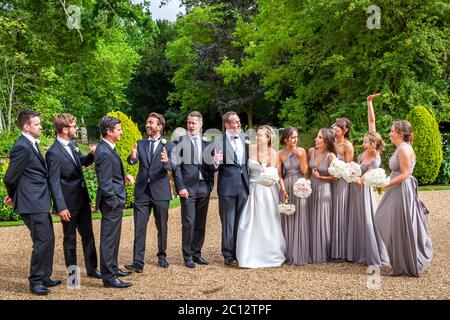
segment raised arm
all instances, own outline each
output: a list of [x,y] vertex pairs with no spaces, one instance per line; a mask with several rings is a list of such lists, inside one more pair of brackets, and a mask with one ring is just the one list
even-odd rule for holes
[[367,97],[368,111],[368,124],[369,132],[376,132],[376,120],[373,105],[373,99],[381,95],[379,94],[381,93],[375,93],[377,94],[370,95]]

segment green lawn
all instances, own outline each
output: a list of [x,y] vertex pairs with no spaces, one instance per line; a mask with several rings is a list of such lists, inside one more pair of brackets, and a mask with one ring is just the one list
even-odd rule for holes
[[[24,224],[22,220],[18,220],[20,221],[8,221],[0,222],[0,227],[23,226]],[[181,199],[177,198],[175,199],[170,201],[170,208],[175,208],[180,206],[180,200]],[[123,215],[125,217],[133,216],[133,209],[128,209],[124,210]],[[91,215],[93,220],[97,220],[101,219],[101,213],[99,212],[95,212]],[[60,223],[60,218],[57,216],[53,216],[52,219],[54,223]]]

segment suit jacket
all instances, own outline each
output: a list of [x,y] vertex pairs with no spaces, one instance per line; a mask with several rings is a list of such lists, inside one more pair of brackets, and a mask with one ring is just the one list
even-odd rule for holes
[[[146,139],[137,141],[138,152],[135,160],[133,162],[128,156],[128,163],[132,165],[139,163],[139,168],[134,191],[135,201],[136,203],[150,200],[150,195],[151,194],[152,199],[157,201],[170,200],[172,199],[172,194],[170,186],[169,176],[167,170],[176,170],[176,163],[171,160],[172,149],[175,145],[173,142],[169,141],[164,145],[160,141],[153,154],[153,158],[149,160],[149,149],[150,143],[148,139]],[[161,154],[163,146],[165,147],[170,160],[165,166],[161,161]],[[149,194],[145,192],[148,183],[150,194]]]
[[102,140],[97,146],[95,154],[95,167],[97,176],[98,184],[96,203],[97,208],[101,208],[106,204],[110,209],[114,210],[118,208],[124,208],[126,203],[125,174],[122,161],[116,151],[111,148],[109,144]]
[[13,198],[14,202],[14,209],[21,214],[44,213],[50,212],[51,206],[50,193],[48,183],[48,172],[44,157],[38,152],[27,138],[22,135],[15,141],[10,153],[10,163],[4,177],[4,181],[9,197]]
[[219,165],[218,182],[218,189],[217,191],[219,196],[237,196],[242,190],[236,186],[239,181],[243,181],[243,189],[248,195],[249,189],[249,180],[247,164],[248,164],[248,145],[245,141],[247,137],[242,132],[240,135],[240,139],[244,146],[244,163],[241,165],[234,161],[234,150],[229,141],[226,134],[216,143],[218,149],[221,149],[223,153],[223,162]]
[[94,157],[91,153],[86,156],[72,149],[75,162],[61,143],[57,139],[53,144],[48,150],[46,154],[46,159],[49,172],[49,184],[52,195],[54,208],[58,212],[66,209],[70,210],[77,210],[90,203],[90,200],[83,173],[82,166],[88,166],[94,162]]
[[179,141],[176,147],[176,153],[179,158],[177,162],[178,166],[175,177],[175,181],[177,192],[183,189],[187,189],[190,196],[196,196],[198,192],[198,186],[200,181],[199,174],[200,171],[203,178],[210,188],[210,192],[212,191],[214,184],[214,172],[217,171],[212,163],[212,159],[214,155],[214,150],[212,142],[202,141],[202,154],[201,159],[196,159],[194,153],[194,147],[188,134],[187,134],[179,138]]

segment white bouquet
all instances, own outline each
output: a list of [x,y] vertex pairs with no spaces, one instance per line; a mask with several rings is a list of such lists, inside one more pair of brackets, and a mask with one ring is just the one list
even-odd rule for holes
[[259,180],[258,182],[262,185],[267,187],[271,187],[279,181],[278,170],[277,168],[273,167],[269,167],[263,166],[263,170],[260,175]]
[[373,187],[377,188],[383,185],[387,185],[390,181],[390,178],[386,176],[385,170],[381,168],[379,168],[371,170],[364,175],[364,183],[366,186]]
[[294,183],[293,188],[294,195],[300,198],[306,198],[310,196],[312,192],[311,184],[310,180],[304,178],[300,178]]
[[345,164],[345,168],[343,169],[342,174],[343,178],[349,183],[355,182],[359,180],[362,174],[360,165],[352,161],[353,162],[347,163]]
[[293,215],[291,214],[295,213],[296,207],[294,204],[284,204],[280,203],[278,206],[278,212],[287,215]]
[[337,158],[335,158],[332,162],[328,170],[329,173],[336,178],[342,178],[342,174],[346,164],[344,161],[340,160]]

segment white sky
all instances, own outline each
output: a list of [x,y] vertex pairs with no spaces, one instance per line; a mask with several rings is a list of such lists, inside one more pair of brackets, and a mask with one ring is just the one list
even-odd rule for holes
[[[179,0],[171,0],[168,5],[166,5],[161,8],[159,8],[160,2],[159,0],[150,0],[151,4],[150,9],[152,13],[152,17],[154,21],[158,19],[165,19],[171,21],[175,21],[178,13],[180,12],[185,13],[185,12],[184,8],[179,8],[180,2]],[[142,2],[142,0],[132,0],[133,3],[138,3]]]

